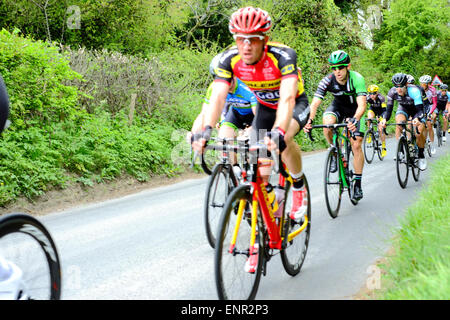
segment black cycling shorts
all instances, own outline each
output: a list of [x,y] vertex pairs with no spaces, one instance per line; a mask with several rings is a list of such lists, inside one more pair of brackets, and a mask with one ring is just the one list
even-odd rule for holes
[[380,117],[383,113],[385,109],[380,107],[380,108],[370,106],[369,109],[369,111],[372,111],[375,115],[376,117]]
[[413,118],[419,118],[422,123],[426,123],[426,117],[423,116],[423,111],[417,111],[417,108],[414,106],[408,106],[401,105],[399,104],[397,108],[396,115],[397,115],[401,114],[405,116],[408,121],[409,117]]
[[[265,135],[265,132],[269,131],[272,129],[275,122],[277,110],[270,108],[258,103],[255,116],[252,125],[253,130],[258,130],[260,133],[258,139],[263,139]],[[310,111],[308,98],[304,92],[303,94],[296,98],[295,105],[293,112],[293,119],[296,120],[300,127],[299,131],[297,133],[305,126],[308,119]]]
[[225,125],[231,127],[236,130],[240,129],[244,129],[252,124],[254,118],[254,114],[252,112],[248,114],[244,115],[239,113],[235,108],[229,108],[227,113],[224,118],[225,119],[221,122],[221,126]]
[[[333,100],[333,101],[329,107],[327,108],[323,114],[323,116],[332,114],[336,119],[336,123],[343,123],[345,119],[354,117],[356,110],[357,109],[351,109],[343,107],[336,102],[336,100]],[[363,119],[360,120],[356,126],[357,128],[356,132],[354,133],[356,137],[357,136],[363,137],[365,132],[365,125]],[[361,120],[363,122],[363,126],[361,129]]]

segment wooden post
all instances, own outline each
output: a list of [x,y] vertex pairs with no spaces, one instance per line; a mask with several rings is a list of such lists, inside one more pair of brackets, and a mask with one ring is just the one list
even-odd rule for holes
[[131,125],[132,125],[133,120],[134,116],[135,106],[137,95],[138,94],[134,93],[131,96],[131,100],[129,114],[129,119],[128,124]]

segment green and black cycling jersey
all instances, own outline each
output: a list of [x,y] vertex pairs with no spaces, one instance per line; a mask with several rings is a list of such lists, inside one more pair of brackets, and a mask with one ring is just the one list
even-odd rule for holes
[[338,83],[336,78],[334,74],[330,74],[323,78],[320,82],[314,96],[319,99],[323,100],[327,92],[330,92],[334,97],[334,104],[342,108],[355,111],[358,107],[356,98],[359,96],[367,96],[366,89],[364,78],[357,72],[349,70],[349,75],[346,84],[342,85]]

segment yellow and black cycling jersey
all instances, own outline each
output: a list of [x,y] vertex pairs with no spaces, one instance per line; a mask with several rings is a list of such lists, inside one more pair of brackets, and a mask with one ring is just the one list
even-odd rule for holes
[[377,116],[381,116],[386,110],[386,106],[385,97],[382,95],[378,93],[375,99],[371,99],[371,95],[367,95],[367,96],[366,100],[369,107],[369,113],[371,112],[375,114]]
[[304,92],[304,88],[300,70],[297,67],[297,54],[294,50],[282,44],[274,42],[268,42],[266,46],[262,57],[256,64],[248,65],[243,62],[239,53],[237,47],[233,47],[224,52],[221,57],[218,67],[214,70],[216,75],[215,81],[225,81],[230,84],[233,74],[247,85],[250,90],[254,93],[259,103],[273,109],[277,108],[280,95],[279,89],[280,89],[281,80],[290,77],[296,77],[298,80],[298,91],[296,97],[300,96]]

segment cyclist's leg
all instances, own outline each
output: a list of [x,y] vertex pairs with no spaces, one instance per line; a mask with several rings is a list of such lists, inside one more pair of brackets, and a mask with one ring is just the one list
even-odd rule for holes
[[[339,111],[337,110],[337,106],[334,100],[329,107],[324,111],[323,116],[323,123],[324,125],[335,124],[342,121]],[[329,145],[332,145],[333,141],[332,140],[333,133],[331,129],[327,129],[325,128],[323,129],[324,135]]]
[[[267,132],[271,130],[274,124],[276,116],[276,110],[267,107],[259,103],[258,103],[255,116],[252,123],[250,135],[250,144],[256,143],[264,139]],[[270,167],[265,168],[261,168],[260,173],[261,171],[262,178],[265,183],[268,183],[271,171]]]
[[448,129],[448,120],[447,113],[445,110],[443,113],[443,134],[444,138]]
[[299,145],[295,142],[294,138],[300,131],[304,126],[309,116],[309,104],[305,93],[300,96],[296,100],[296,104],[293,111],[293,118],[290,123],[289,127],[285,135],[286,148],[282,154],[283,160],[288,168],[291,174],[300,177],[302,173],[301,151]]
[[[400,123],[404,122],[406,123],[409,116],[409,115],[405,109],[400,105],[399,105],[396,113],[395,118],[396,123]],[[398,141],[401,135],[403,128],[402,126],[397,125],[396,127],[396,131],[395,136],[396,134],[396,140]]]
[[418,147],[424,149],[426,140],[425,135],[425,119],[423,119],[416,125],[414,126],[418,128],[419,133],[418,134],[416,129],[414,129],[415,131],[416,139]]
[[288,168],[293,181],[293,200],[290,217],[293,219],[299,219],[307,212],[308,204],[307,198],[308,200],[307,190],[305,189],[302,170],[301,153],[299,145],[295,142],[294,137],[305,125],[309,116],[310,109],[308,100],[306,94],[303,94],[297,98],[293,113],[293,117],[285,137],[287,147],[282,154],[283,160]]

